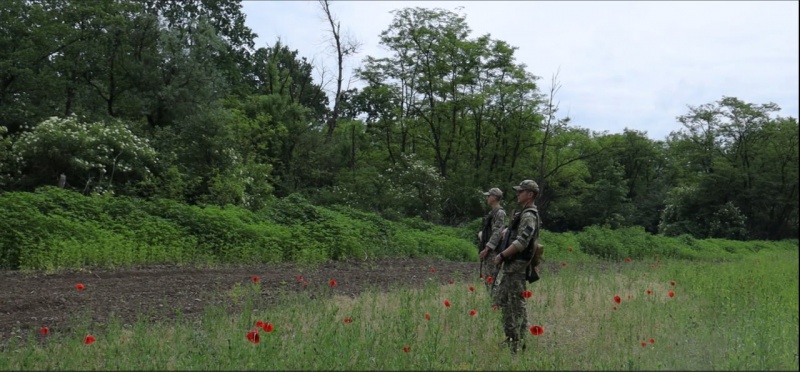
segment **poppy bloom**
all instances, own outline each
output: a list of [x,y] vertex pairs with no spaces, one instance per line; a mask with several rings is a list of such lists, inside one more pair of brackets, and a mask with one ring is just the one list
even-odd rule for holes
[[254,276],[251,278],[252,282],[256,283],[260,282],[260,278],[258,276]]
[[531,334],[535,336],[539,336],[543,334],[544,333],[544,329],[542,326],[538,325],[533,325],[535,326],[531,326],[529,330],[530,330]]
[[625,259],[625,262],[631,262],[631,260],[629,257]]
[[84,344],[88,345],[93,343],[97,340],[96,339],[93,335],[89,334],[85,336],[84,341],[83,339]]
[[474,291],[474,286],[469,286],[469,291],[472,292]]
[[309,285],[308,284],[308,282],[307,281],[303,281],[302,285],[305,286]]
[[669,291],[668,294],[670,298],[674,297],[674,295],[675,295],[673,291]]
[[488,276],[486,280],[488,282],[486,283],[492,284],[493,282],[493,278],[492,276]]
[[497,310],[498,308],[498,306],[497,305],[493,305],[492,308],[493,310]]
[[470,310],[469,315],[471,316],[475,316],[477,313],[477,311],[473,309],[474,310]]
[[622,303],[621,302],[621,300],[620,296],[616,295],[614,297],[614,301],[618,304]]
[[432,267],[428,270],[432,273],[435,273],[436,270]]
[[613,310],[617,310],[617,307],[615,306],[614,305]]
[[562,264],[562,267],[566,267],[567,265],[567,264],[562,262],[561,266]]
[[246,335],[247,340],[252,343],[257,344],[260,342],[260,337],[257,329],[254,329],[254,330],[247,332]]
[[263,329],[266,333],[267,331],[268,333],[273,331],[274,327],[271,323],[265,322],[258,320],[255,324],[256,327],[259,328]]
[[44,326],[40,328],[39,333],[43,335],[48,335],[49,333],[49,328]]
[[410,352],[411,348],[410,346],[403,346],[402,350],[407,353]]
[[351,317],[347,317],[343,319],[343,322],[347,324],[352,323],[352,319]]
[[645,342],[641,342],[641,346],[644,347],[648,346],[647,345],[647,343]]
[[430,315],[427,313],[425,313],[424,316],[426,320],[430,320]]
[[75,288],[78,290],[84,290],[85,288],[84,284],[80,283],[79,283],[75,285]]
[[337,284],[338,283],[334,280],[332,278],[329,282],[330,287],[335,287]]
[[297,282],[298,281],[302,282],[303,281],[303,277],[302,276],[298,276],[297,278]]
[[573,250],[572,246],[571,248],[570,246],[568,249],[569,252],[572,252]]
[[648,295],[652,294],[652,291],[649,289],[647,289],[646,292]]
[[451,305],[450,301],[448,300],[444,300],[444,306],[449,308]]
[[528,298],[532,297],[532,292],[529,290],[524,290],[522,293],[522,297],[527,299]]
[[651,344],[654,344],[655,342],[654,338],[650,338],[649,341]]
[[673,281],[671,281],[670,284],[671,286],[675,286],[675,282]]
[[454,280],[451,279],[449,282],[449,284],[454,284]]

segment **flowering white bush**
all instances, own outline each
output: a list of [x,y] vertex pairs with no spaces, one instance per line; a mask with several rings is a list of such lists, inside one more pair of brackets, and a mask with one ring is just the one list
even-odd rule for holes
[[[148,143],[147,139],[138,137],[129,130],[124,122],[119,121],[105,122],[82,122],[75,115],[65,118],[52,117],[36,125],[29,131],[22,133],[12,145],[12,156],[26,176],[48,183],[62,173],[68,175],[68,180],[77,178],[81,183],[92,178],[98,185],[102,180],[121,181],[126,179],[147,177],[150,173],[149,167],[157,161],[156,152]],[[78,185],[74,181],[72,186],[82,186]]]

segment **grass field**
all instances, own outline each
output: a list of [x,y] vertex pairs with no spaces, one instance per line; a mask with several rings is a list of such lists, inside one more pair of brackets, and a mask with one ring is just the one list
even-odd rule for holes
[[[514,356],[501,347],[500,310],[493,310],[484,287],[478,278],[442,286],[433,281],[419,289],[404,288],[401,282],[390,292],[368,291],[357,297],[283,294],[275,306],[265,307],[259,295],[259,283],[233,286],[226,293],[231,303],[244,304],[244,312],[232,316],[220,307],[208,307],[199,319],[157,323],[142,320],[128,326],[116,321],[102,326],[88,324],[69,333],[29,334],[27,339],[11,342],[0,354],[0,370],[244,370],[728,370],[798,370],[798,251],[763,250],[736,260],[715,263],[667,259],[612,263],[598,260],[564,260],[564,268],[527,287],[534,293],[527,303],[530,324],[544,327],[542,336],[528,335],[528,351]],[[246,334],[258,329],[258,343],[251,342]],[[83,343],[90,330],[96,341],[90,344]],[[273,328],[255,326],[259,320],[271,324]]]

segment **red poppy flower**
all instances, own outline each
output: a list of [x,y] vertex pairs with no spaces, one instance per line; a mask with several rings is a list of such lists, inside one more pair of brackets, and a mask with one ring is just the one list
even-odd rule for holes
[[670,298],[674,297],[674,295],[675,295],[673,291],[669,291],[668,294]]
[[444,306],[449,308],[451,305],[450,301],[448,300],[444,300]]
[[492,284],[493,282],[493,278],[492,276],[488,276],[486,280],[488,282],[486,283]]
[[343,319],[343,322],[347,324],[352,323],[352,319],[351,317],[347,317]]
[[469,286],[469,291],[472,292],[474,291],[474,286]]
[[647,289],[646,292],[648,295],[652,294],[652,291],[649,289]]
[[641,342],[641,346],[644,347],[648,346],[647,345],[647,343],[645,342]]
[[454,284],[454,280],[451,279],[449,282],[449,284]]
[[43,335],[48,335],[49,333],[49,328],[44,326],[40,328],[39,333]]
[[260,279],[258,276],[254,276],[251,278],[252,282],[257,283],[261,280]]
[[670,284],[671,286],[675,286],[675,282],[673,281],[671,281]]
[[432,267],[428,270],[432,273],[435,273],[436,270]]
[[567,265],[567,264],[562,262],[561,266],[562,264],[562,267],[566,267]]
[[539,336],[543,334],[544,333],[544,329],[542,326],[538,325],[533,325],[535,326],[531,326],[530,329],[531,334],[535,336]]
[[650,338],[649,341],[651,344],[654,344],[655,342],[654,338]]
[[426,320],[430,320],[430,315],[427,313],[425,313],[424,316]]
[[475,316],[477,313],[477,311],[473,309],[474,310],[470,310],[469,315],[471,316]]
[[618,304],[622,303],[621,302],[621,300],[620,296],[616,295],[614,297],[614,301]]
[[493,310],[497,310],[498,308],[498,306],[497,305],[493,305],[492,308]]
[[303,281],[302,285],[305,286],[309,285],[308,284],[308,282],[307,281]]
[[571,248],[570,246],[568,249],[569,252],[572,252],[573,250],[572,246]]
[[334,280],[332,278],[329,282],[330,287],[335,287],[337,284],[338,283]]
[[75,288],[78,290],[84,290],[85,288],[84,284],[80,283],[79,283],[75,285]]
[[273,331],[274,327],[271,323],[265,322],[260,320],[255,323],[256,328],[261,328],[261,329],[268,333]]
[[532,297],[532,292],[529,290],[524,290],[522,293],[522,297],[527,299]]
[[402,350],[407,353],[410,352],[411,348],[410,346],[403,346]]
[[298,276],[297,278],[297,282],[298,281],[302,282],[303,281],[303,277],[302,276]]
[[87,335],[86,335],[83,342],[87,345],[94,343],[96,340],[96,339],[93,335],[89,334]]
[[614,305],[613,310],[617,310],[617,307],[615,306]]
[[625,259],[625,262],[631,262],[631,260],[629,257]]
[[260,341],[260,337],[257,329],[254,329],[254,330],[247,332],[246,335],[247,340],[251,342],[251,343],[258,344]]

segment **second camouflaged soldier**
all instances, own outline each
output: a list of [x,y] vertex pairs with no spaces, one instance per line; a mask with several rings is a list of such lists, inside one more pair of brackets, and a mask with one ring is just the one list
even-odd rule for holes
[[499,284],[496,295],[496,300],[502,308],[502,315],[503,329],[506,336],[505,342],[510,346],[512,352],[516,353],[520,346],[525,349],[524,339],[528,325],[527,312],[523,293],[526,289],[526,269],[530,264],[533,257],[535,240],[538,236],[538,230],[540,225],[538,211],[534,203],[539,191],[538,185],[533,180],[523,180],[519,186],[513,186],[517,193],[517,201],[524,210],[514,216],[508,230],[509,235],[507,240],[511,243],[494,258],[494,263],[499,266],[502,264],[502,279]]
[[500,244],[502,232],[505,226],[506,213],[500,204],[504,193],[498,188],[492,188],[489,191],[482,194],[487,197],[487,203],[491,208],[490,212],[485,216],[482,229],[479,233],[479,255],[481,262],[481,276],[484,281],[491,298],[492,296],[492,283],[497,277],[500,268],[492,262],[492,258],[497,254],[496,247]]

